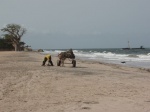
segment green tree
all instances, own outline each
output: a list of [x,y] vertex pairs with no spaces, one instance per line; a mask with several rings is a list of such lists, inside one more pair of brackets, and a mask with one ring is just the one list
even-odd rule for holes
[[13,50],[13,47],[10,41],[10,40],[2,38],[0,38],[0,51],[7,50]]
[[17,24],[7,24],[9,25],[5,25],[7,26],[0,30],[6,33],[5,35],[4,33],[4,38],[7,39],[11,40],[11,42],[15,49],[15,51],[19,51],[20,49],[20,44],[22,36],[26,33],[26,29]]

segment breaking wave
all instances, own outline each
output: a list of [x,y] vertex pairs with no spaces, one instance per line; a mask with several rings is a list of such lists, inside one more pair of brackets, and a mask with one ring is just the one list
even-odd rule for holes
[[[116,60],[123,61],[150,61],[150,53],[144,54],[132,54],[134,53],[130,54],[124,53],[125,54],[121,53],[120,54],[117,52],[118,53],[106,51],[105,50],[101,52],[93,50],[73,50],[74,53],[77,58],[87,59],[98,60],[114,60],[118,61]],[[56,55],[61,52],[67,51],[65,50],[44,50],[44,53],[50,53]]]

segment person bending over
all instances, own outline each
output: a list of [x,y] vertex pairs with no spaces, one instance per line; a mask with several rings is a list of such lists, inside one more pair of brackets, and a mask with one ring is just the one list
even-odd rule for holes
[[49,54],[45,56],[43,62],[42,66],[45,66],[45,64],[47,61],[48,59],[48,67],[50,63],[52,67],[53,65],[52,58],[50,54]]

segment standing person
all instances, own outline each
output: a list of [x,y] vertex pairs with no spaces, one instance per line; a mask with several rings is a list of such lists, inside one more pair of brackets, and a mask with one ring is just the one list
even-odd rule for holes
[[46,61],[48,60],[48,66],[50,63],[52,67],[53,65],[52,58],[50,54],[49,54],[45,56],[43,62],[42,66],[45,66]]

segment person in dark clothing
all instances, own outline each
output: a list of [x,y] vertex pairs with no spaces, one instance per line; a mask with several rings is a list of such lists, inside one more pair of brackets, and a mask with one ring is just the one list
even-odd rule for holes
[[71,58],[72,59],[76,58],[75,57],[75,56],[72,49],[70,49],[67,51],[66,52],[67,57]]

